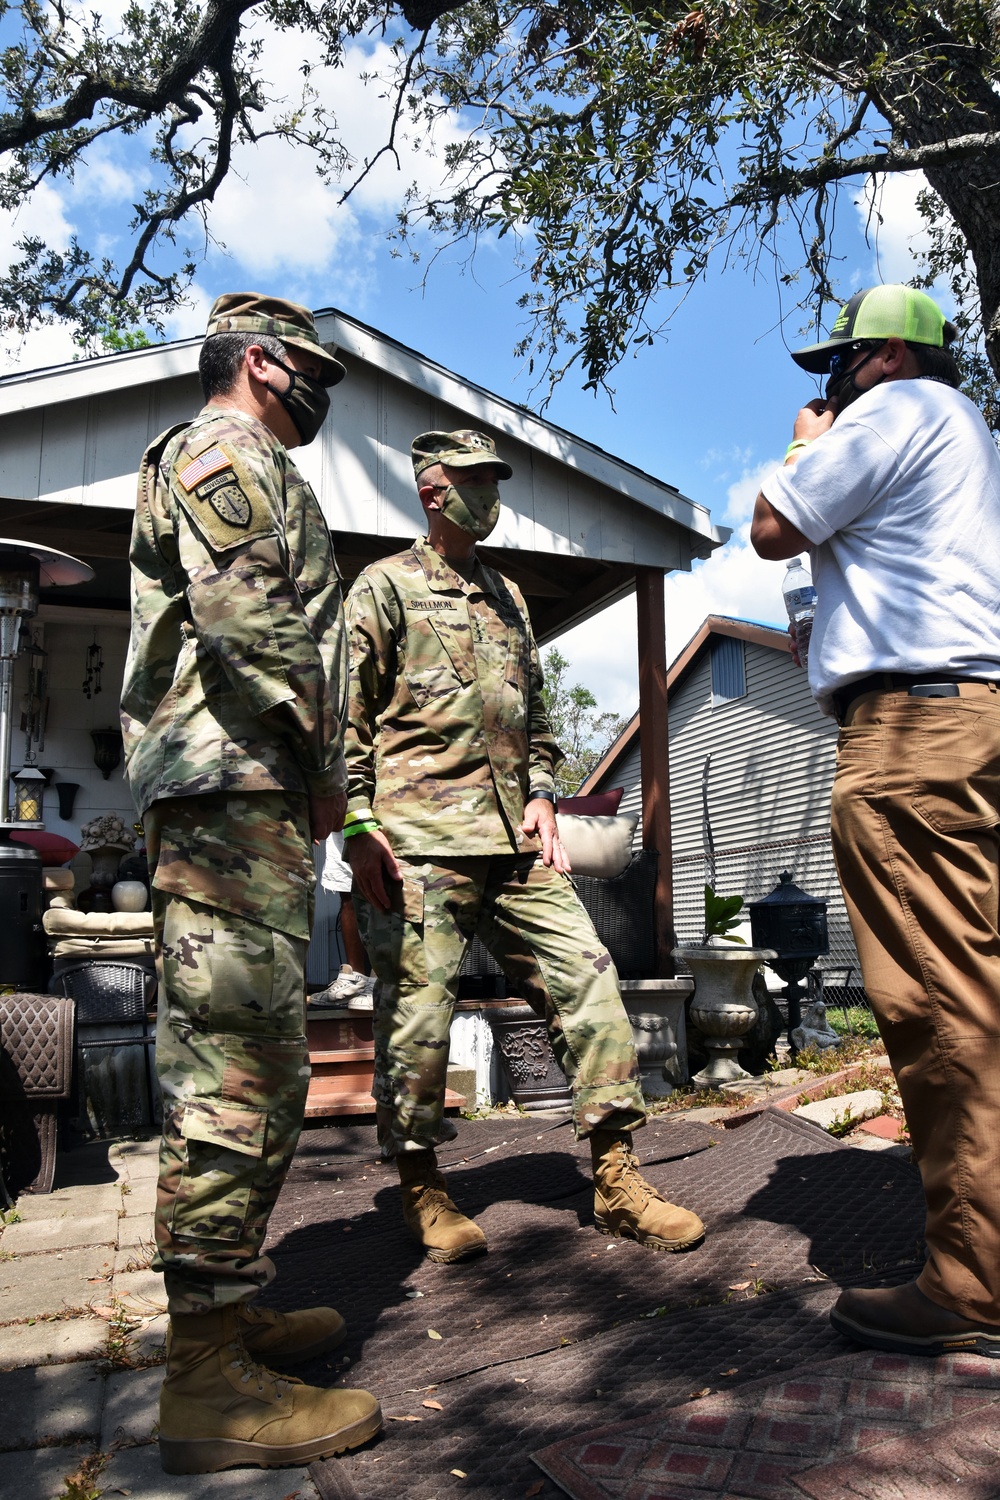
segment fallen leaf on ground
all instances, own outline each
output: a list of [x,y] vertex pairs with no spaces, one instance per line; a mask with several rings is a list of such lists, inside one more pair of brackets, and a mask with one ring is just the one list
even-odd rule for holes
[[707,1396],[711,1394],[711,1388],[703,1388],[701,1389],[690,1393],[690,1399],[696,1399]]
[[752,1285],[752,1281],[745,1281],[739,1283],[733,1284],[728,1287],[728,1290],[733,1291],[741,1291],[747,1289]]
[[540,1494],[544,1486],[544,1481],[538,1481],[525,1491],[525,1500],[531,1500],[531,1498]]
[[443,1336],[437,1330],[429,1329],[428,1332],[428,1337],[433,1340],[442,1340]]
[[528,1377],[514,1377],[515,1383],[527,1383]]
[[405,1293],[406,1299],[413,1300],[424,1297],[425,1294],[421,1291],[417,1290],[410,1290]]
[[440,1402],[433,1400],[425,1400],[421,1403],[423,1407],[439,1411],[445,1410]]
[[463,1478],[463,1479],[468,1477],[467,1473],[459,1469],[455,1468],[450,1471],[451,1474],[457,1477]]
[[730,1376],[734,1375],[739,1372],[737,1367],[732,1368],[721,1372],[725,1376]]
[[400,1422],[419,1422],[424,1419],[418,1415],[404,1415],[402,1416],[390,1416],[388,1420]]

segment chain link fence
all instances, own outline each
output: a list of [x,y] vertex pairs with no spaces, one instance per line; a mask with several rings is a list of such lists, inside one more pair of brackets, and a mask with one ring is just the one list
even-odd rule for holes
[[[673,864],[675,925],[679,942],[699,942],[704,927],[704,886],[710,883],[719,896],[742,895],[747,905],[771,894],[784,870],[790,872],[793,882],[808,894],[827,900],[829,952],[817,960],[828,1004],[839,1006],[847,1004],[869,1007],[862,983],[860,968],[834,862],[829,833],[714,850],[714,868],[703,852],[675,857]],[[749,913],[746,931],[740,934],[749,940]]]

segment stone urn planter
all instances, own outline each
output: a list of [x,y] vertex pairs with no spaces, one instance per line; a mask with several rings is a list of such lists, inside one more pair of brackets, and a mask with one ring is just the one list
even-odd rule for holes
[[650,1097],[666,1097],[688,1080],[687,1052],[685,1023],[685,1003],[693,988],[693,981],[686,977],[621,981],[622,998],[629,1020],[638,1058],[643,1093]]
[[567,1107],[571,1105],[571,1096],[565,1077],[557,1063],[548,1040],[546,1025],[527,1002],[515,1000],[504,1002],[487,1002],[483,1007],[510,1083],[515,1104],[526,1111]]
[[760,964],[777,956],[772,950],[752,948],[719,939],[702,945],[681,945],[673,950],[673,956],[691,968],[696,992],[690,1007],[690,1019],[701,1035],[710,1061],[692,1080],[696,1088],[705,1091],[752,1077],[739,1064],[737,1054],[757,1020],[758,1008],[752,992],[753,977]]

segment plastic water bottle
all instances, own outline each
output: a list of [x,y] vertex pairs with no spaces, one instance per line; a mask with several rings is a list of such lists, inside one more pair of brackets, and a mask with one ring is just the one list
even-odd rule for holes
[[795,637],[796,647],[801,664],[804,669],[808,662],[808,651],[816,608],[817,592],[800,556],[789,561],[783,582],[782,591],[789,620],[796,625]]

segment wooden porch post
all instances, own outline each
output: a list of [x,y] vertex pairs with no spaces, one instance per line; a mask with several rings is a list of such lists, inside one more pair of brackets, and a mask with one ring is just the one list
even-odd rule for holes
[[636,567],[636,576],[643,848],[657,850],[659,859],[654,908],[657,944],[657,977],[667,977],[675,973],[670,951],[674,945],[671,822],[670,817],[667,678],[664,596],[664,570],[652,567]]

